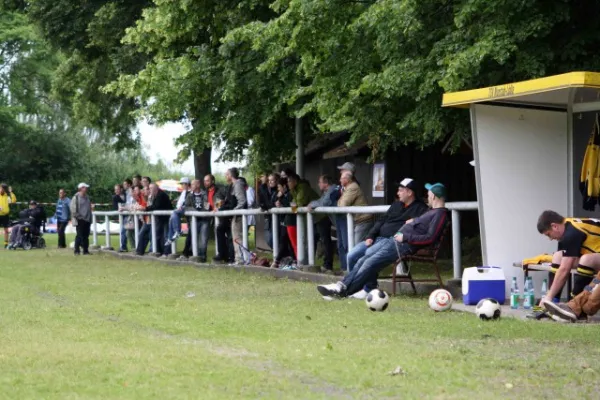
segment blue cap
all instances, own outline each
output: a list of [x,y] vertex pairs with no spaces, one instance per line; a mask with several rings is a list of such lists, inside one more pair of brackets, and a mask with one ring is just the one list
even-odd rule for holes
[[445,186],[441,183],[436,183],[432,184],[428,183],[425,186],[426,189],[434,194],[436,197],[446,199],[447,197],[447,190]]

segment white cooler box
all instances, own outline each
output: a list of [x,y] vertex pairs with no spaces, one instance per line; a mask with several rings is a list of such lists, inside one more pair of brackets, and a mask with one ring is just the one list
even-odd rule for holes
[[500,304],[504,304],[505,300],[505,288],[506,280],[502,268],[498,267],[472,267],[464,269],[462,277],[462,287],[463,301],[465,305],[474,305],[484,298],[492,298],[497,300]]

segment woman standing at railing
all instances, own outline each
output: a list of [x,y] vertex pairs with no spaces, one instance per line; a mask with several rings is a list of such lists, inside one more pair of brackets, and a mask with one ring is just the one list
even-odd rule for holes
[[[270,268],[277,268],[284,257],[292,257],[295,261],[296,257],[296,254],[291,241],[290,242],[289,228],[292,227],[294,232],[296,227],[296,214],[281,214],[279,217],[280,224],[279,229],[279,250]],[[275,202],[275,207],[290,207],[291,199],[291,195],[287,187],[288,182],[286,178],[280,178],[278,182],[278,187],[277,199]]]

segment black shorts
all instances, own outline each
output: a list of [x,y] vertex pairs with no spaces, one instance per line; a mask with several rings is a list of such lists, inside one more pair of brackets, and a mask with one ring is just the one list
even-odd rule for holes
[[0,216],[0,228],[5,228],[9,227],[10,219],[9,220],[9,215],[2,215],[4,216]]

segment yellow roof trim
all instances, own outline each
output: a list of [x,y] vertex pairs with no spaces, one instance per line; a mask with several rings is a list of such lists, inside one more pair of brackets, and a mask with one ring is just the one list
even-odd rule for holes
[[470,104],[480,102],[514,98],[526,95],[556,90],[573,87],[581,87],[600,88],[600,73],[590,72],[571,72],[542,78],[490,87],[457,92],[450,92],[443,95],[442,107],[459,107],[463,108]]

